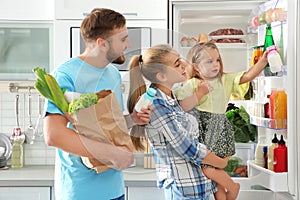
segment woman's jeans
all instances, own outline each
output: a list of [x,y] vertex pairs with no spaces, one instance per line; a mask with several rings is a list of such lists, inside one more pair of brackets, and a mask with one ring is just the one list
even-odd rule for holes
[[185,197],[184,198],[176,186],[175,182],[174,182],[168,186],[164,189],[165,199],[166,200],[195,200],[197,199]]

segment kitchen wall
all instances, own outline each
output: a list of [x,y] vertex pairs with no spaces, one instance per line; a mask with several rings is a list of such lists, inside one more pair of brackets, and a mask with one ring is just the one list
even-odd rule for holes
[[[38,127],[38,134],[33,144],[24,144],[24,165],[53,165],[55,161],[55,148],[47,146],[44,141],[42,133],[42,118]],[[17,93],[3,92],[5,93],[0,93],[0,132],[10,137],[13,131],[13,130],[17,125],[16,119],[15,104],[16,106],[15,99]],[[19,92],[19,122],[22,132],[25,132],[26,128],[29,124],[28,111],[28,92]],[[32,93],[32,107],[32,122],[35,127],[39,114],[38,113],[38,93]],[[44,104],[44,99],[43,98],[42,104]]]

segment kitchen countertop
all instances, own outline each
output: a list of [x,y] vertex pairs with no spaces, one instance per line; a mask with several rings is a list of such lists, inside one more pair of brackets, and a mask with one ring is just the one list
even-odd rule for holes
[[[32,166],[25,166],[22,168],[16,169],[10,168],[6,170],[0,170],[0,186],[33,186],[31,187],[38,186],[54,186],[54,166],[50,165],[44,166],[34,165]],[[124,174],[125,186],[130,187],[156,187],[156,178],[155,169],[145,169],[142,167],[132,167],[124,170]]]

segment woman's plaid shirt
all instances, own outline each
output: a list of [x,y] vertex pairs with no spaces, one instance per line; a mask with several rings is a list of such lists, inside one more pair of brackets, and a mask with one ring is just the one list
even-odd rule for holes
[[159,187],[168,187],[168,185],[174,182],[183,196],[191,198],[202,199],[208,199],[211,194],[216,191],[216,185],[210,179],[206,178],[201,169],[200,165],[207,152],[206,146],[198,142],[199,133],[197,120],[191,115],[183,111],[176,99],[171,98],[152,85],[150,86],[157,90],[157,94],[153,102],[153,107],[150,124],[146,125],[147,136],[151,143],[158,179],[158,183]]

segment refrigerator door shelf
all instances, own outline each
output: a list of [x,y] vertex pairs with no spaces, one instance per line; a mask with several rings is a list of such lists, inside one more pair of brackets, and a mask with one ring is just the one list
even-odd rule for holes
[[252,186],[253,185],[259,185],[271,190],[274,192],[288,192],[288,179],[287,172],[280,173],[276,173],[267,169],[264,168],[257,165],[252,161],[249,160],[247,163],[248,165],[248,176],[251,181]]
[[283,129],[283,130],[287,129],[287,119],[273,119],[260,117],[254,116],[250,116],[250,123],[257,126],[267,128],[280,130]]

